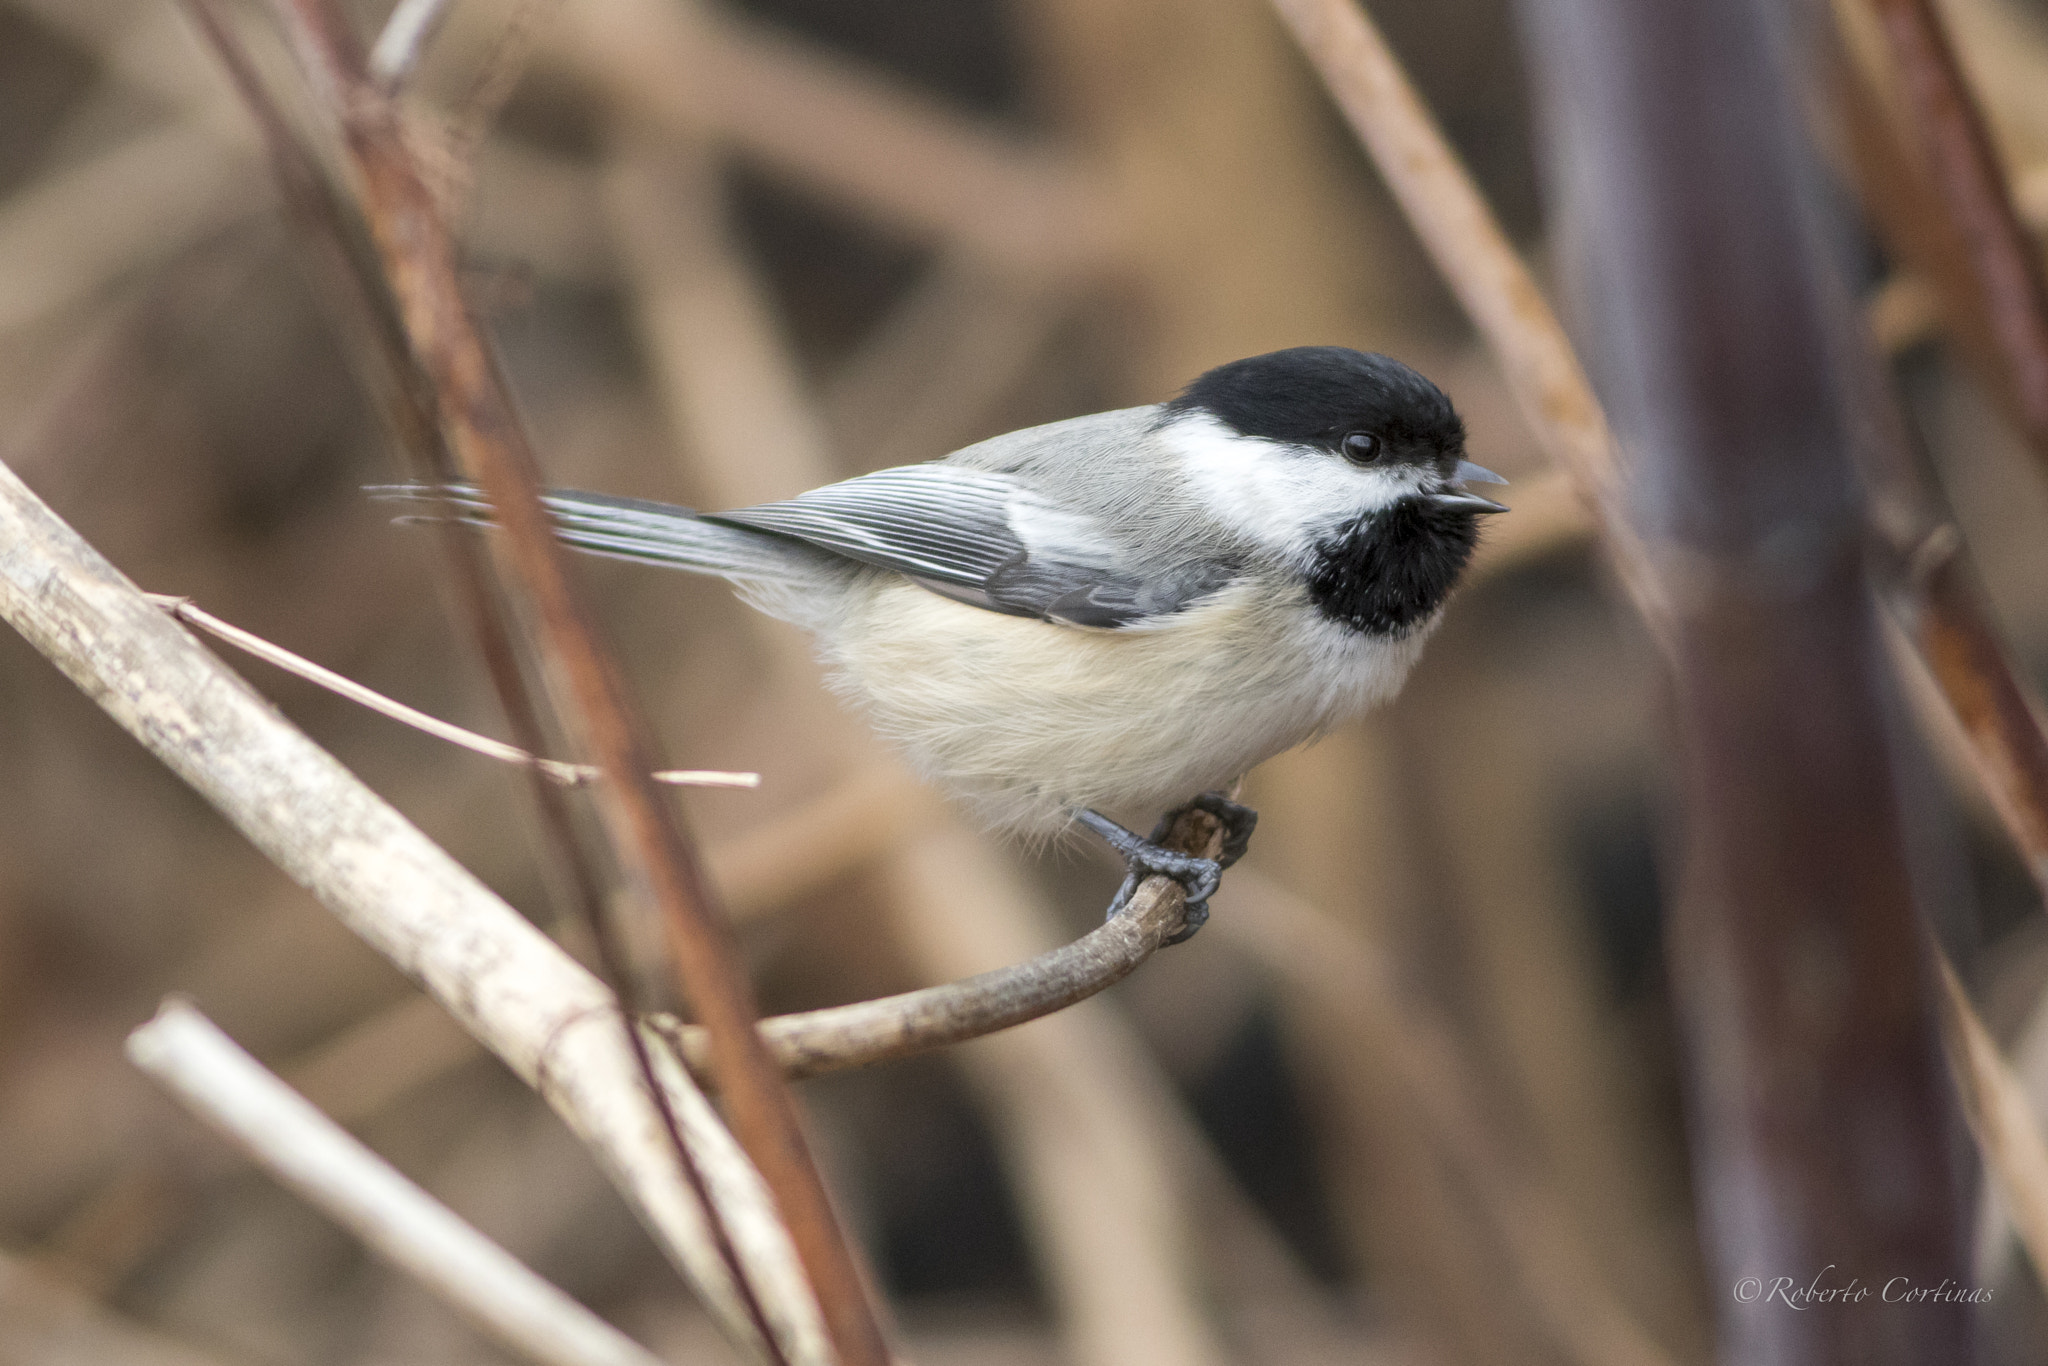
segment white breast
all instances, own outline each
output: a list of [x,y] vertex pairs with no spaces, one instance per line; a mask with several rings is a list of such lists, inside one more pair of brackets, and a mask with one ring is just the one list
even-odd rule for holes
[[1085,631],[985,611],[945,599],[894,576],[877,576],[869,590],[848,595],[846,620],[821,636],[838,687],[864,705],[878,730],[899,746],[924,775],[958,792],[992,825],[1030,835],[1054,834],[1077,805],[1149,816],[1230,781],[1262,760],[1397,692],[1429,631],[1389,640],[1353,633],[1319,616],[1302,592],[1277,602],[1236,586],[1143,630]]

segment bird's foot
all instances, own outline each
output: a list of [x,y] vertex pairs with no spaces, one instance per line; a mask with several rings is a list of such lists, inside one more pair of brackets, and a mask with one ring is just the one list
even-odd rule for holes
[[[1149,838],[1142,838],[1091,809],[1076,811],[1075,818],[1099,835],[1127,862],[1127,873],[1107,913],[1112,918],[1123,910],[1141,882],[1153,875],[1164,875],[1179,883],[1185,891],[1184,927],[1164,943],[1175,944],[1190,938],[1209,918],[1208,900],[1217,889],[1223,871],[1244,856],[1258,813],[1215,793],[1205,793],[1164,817]],[[1206,812],[1221,824],[1224,838],[1219,857],[1211,859],[1164,846],[1181,814],[1192,808]]]
[[1228,869],[1244,856],[1259,819],[1258,811],[1232,800],[1222,793],[1212,791],[1201,794],[1165,817],[1153,838],[1162,839],[1182,812],[1191,809],[1203,811],[1214,817],[1222,827],[1224,837],[1218,860],[1221,869]]

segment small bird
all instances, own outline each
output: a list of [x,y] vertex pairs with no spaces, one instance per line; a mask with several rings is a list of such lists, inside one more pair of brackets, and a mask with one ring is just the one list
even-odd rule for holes
[[[1256,764],[1396,695],[1475,547],[1478,516],[1507,510],[1464,485],[1504,479],[1464,459],[1464,425],[1441,389],[1393,358],[1334,346],[1303,346],[1240,360],[1207,371],[1170,402],[1068,419],[995,437],[926,463],[882,470],[768,504],[720,513],[565,490],[546,497],[562,540],[585,551],[721,576],[753,607],[812,632],[836,689],[855,700],[919,773],[956,793],[992,828],[1043,839],[1078,821],[1102,835],[1130,865],[1113,913],[1145,874],[1166,873],[1188,888],[1187,935],[1200,925],[1222,869],[1242,853],[1256,815],[1217,793]],[[1221,859],[1197,859],[1144,840],[1102,814],[1192,804],[1216,813],[1227,831]],[[450,500],[463,520],[488,524],[491,510],[471,488],[394,490],[399,496]]]

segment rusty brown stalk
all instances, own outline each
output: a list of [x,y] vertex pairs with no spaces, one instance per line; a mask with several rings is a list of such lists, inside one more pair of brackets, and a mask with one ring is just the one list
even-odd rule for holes
[[445,434],[461,468],[485,490],[503,528],[507,559],[537,611],[551,660],[575,705],[574,724],[605,779],[599,806],[621,861],[662,915],[685,994],[709,1038],[710,1061],[735,1135],[773,1192],[818,1299],[837,1357],[846,1366],[881,1366],[889,1356],[871,1305],[802,1133],[793,1098],[756,1031],[753,994],[689,840],[651,782],[652,747],[614,665],[598,643],[541,505],[538,467],[504,384],[460,293],[454,243],[403,137],[396,106],[373,88],[356,38],[324,0],[289,0],[283,9],[296,50],[323,103],[339,121],[369,229],[417,360],[434,384]]
[[[263,84],[214,0],[183,0],[186,9],[222,61],[235,88],[258,125],[288,215],[295,227],[313,282],[350,338],[344,350],[421,481],[438,486],[457,476],[456,466],[441,433],[436,393],[410,351],[401,320],[340,199]],[[519,748],[536,755],[546,749],[543,725],[507,623],[503,597],[480,545],[452,523],[442,529],[441,545],[488,673]],[[586,919],[594,924],[601,901],[598,877],[576,835],[565,795],[533,772],[533,791],[545,834],[561,864],[570,870],[572,888]]]
[[[1939,485],[1911,433],[1895,396],[1885,386],[1861,399],[1863,458],[1887,599],[1949,703],[1961,727],[1986,794],[2044,893],[2048,893],[2048,739],[1993,622],[1976,570]],[[2006,362],[2009,354],[1990,297],[1977,287],[1980,277],[1961,217],[1937,187],[1937,166],[1917,164],[1900,142],[1900,131],[1844,51],[1829,53],[1845,139],[1868,212],[1896,251],[1937,284],[1953,338],[2023,425],[2020,372]],[[1939,163],[1957,149],[1925,149]]]
[[[436,487],[455,477],[458,470],[442,433],[437,393],[415,357],[374,257],[333,187],[262,83],[239,40],[212,0],[185,0],[185,8],[222,61],[236,90],[258,124],[288,216],[298,230],[311,274],[352,344],[343,348],[419,476]],[[538,754],[544,747],[543,725],[507,624],[504,597],[481,547],[451,522],[439,538],[486,668],[521,749]],[[575,830],[566,797],[534,769],[528,773],[546,840],[568,879],[581,921],[589,927],[609,984],[622,1001],[629,1001],[630,983],[603,912],[600,879]],[[768,1322],[659,1081],[641,1035],[628,1028],[624,1034],[678,1155],[685,1176],[706,1214],[710,1236],[760,1339],[771,1353],[778,1352]]]
[[1989,324],[2025,434],[2039,459],[2048,465],[2048,282],[2038,249],[2019,218],[1986,121],[1963,77],[1952,45],[1930,0],[1867,0],[1888,42],[1900,95],[1911,116],[1905,122],[1921,164],[1937,191],[1937,202],[1966,246],[1978,311]]
[[[262,83],[240,43],[211,0],[185,0],[186,9],[214,49],[259,126],[288,215],[298,229],[314,279],[352,343],[344,348],[418,475],[429,485],[441,486],[458,472],[440,427],[438,396],[416,359],[374,259],[365,253],[349,213]],[[508,627],[503,593],[481,546],[450,521],[439,538],[489,676],[520,748],[535,754],[545,749],[543,725]],[[589,928],[609,985],[624,1003],[632,986],[604,914],[600,879],[577,834],[566,797],[535,768],[528,775],[545,837],[559,867],[566,868],[576,913]],[[627,1029],[624,1035],[698,1202],[706,1210],[709,1235],[766,1350],[778,1353],[767,1319],[687,1144],[639,1032]]]
[[1929,173],[1904,143],[1905,133],[1875,83],[1878,76],[1839,31],[1823,51],[1834,99],[1834,118],[1866,212],[1896,261],[1933,291],[1946,333],[2016,424],[2021,424],[2018,398],[2012,393],[1993,325],[1986,315],[1967,241],[1930,181]]
[[2041,890],[2048,896],[2048,740],[1993,623],[1973,566],[1959,536],[1947,527],[1925,541],[1920,553],[1905,562],[1894,605],[1963,729],[1982,787]]

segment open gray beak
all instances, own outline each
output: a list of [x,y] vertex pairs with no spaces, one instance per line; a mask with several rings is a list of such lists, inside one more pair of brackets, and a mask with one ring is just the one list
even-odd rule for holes
[[[1433,494],[1433,501],[1440,507],[1459,509],[1476,513],[1498,513],[1510,510],[1505,505],[1462,488]],[[1471,461],[1460,460],[1452,473],[1452,483],[1460,485],[1472,482],[1484,482],[1506,485],[1508,481],[1496,473]]]

